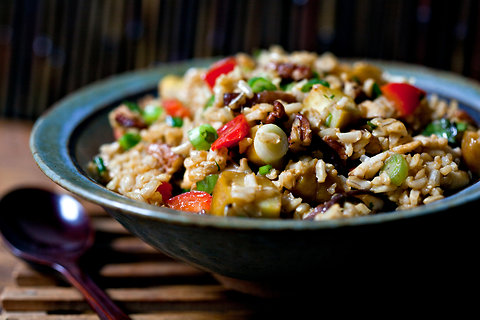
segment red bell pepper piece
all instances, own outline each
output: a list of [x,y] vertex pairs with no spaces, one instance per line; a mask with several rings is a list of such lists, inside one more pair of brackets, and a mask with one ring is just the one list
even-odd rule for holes
[[173,186],[168,182],[163,182],[157,187],[157,191],[162,195],[163,202],[165,202],[169,199],[171,198]]
[[395,106],[402,116],[406,116],[414,113],[415,109],[419,106],[420,102],[425,96],[426,92],[414,86],[407,83],[389,83],[382,86],[381,89],[382,93],[385,97],[393,102]]
[[217,130],[218,138],[211,146],[211,150],[215,150],[224,147],[228,148],[236,145],[243,139],[249,135],[250,127],[244,115],[240,114],[233,119]]
[[203,210],[208,212],[210,209],[212,197],[209,193],[202,191],[192,191],[180,194],[167,200],[166,203],[170,208],[177,210],[191,212],[199,212]]
[[162,100],[162,104],[167,114],[168,114],[173,117],[179,117],[183,118],[186,117],[190,117],[191,113],[190,112],[179,100],[175,99],[164,99],[166,100]]
[[230,72],[235,68],[236,64],[236,59],[233,57],[230,57],[223,59],[214,63],[207,72],[204,76],[204,79],[211,89],[214,87],[216,79],[222,74],[225,74]]

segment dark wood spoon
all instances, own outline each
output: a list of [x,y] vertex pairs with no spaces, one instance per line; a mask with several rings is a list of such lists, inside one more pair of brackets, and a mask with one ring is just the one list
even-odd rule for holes
[[0,201],[0,229],[7,247],[17,256],[32,263],[50,267],[61,273],[67,280],[81,292],[89,304],[101,319],[131,319],[108,297],[106,293],[97,286],[90,277],[83,273],[78,264],[79,259],[93,243],[94,233],[84,209],[80,203],[69,195],[61,195],[35,188],[25,188],[15,190],[5,195]]

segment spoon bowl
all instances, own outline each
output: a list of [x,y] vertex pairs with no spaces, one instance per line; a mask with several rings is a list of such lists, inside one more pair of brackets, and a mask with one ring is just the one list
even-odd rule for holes
[[45,190],[33,188],[25,188],[12,191],[4,196],[0,201],[0,231],[7,247],[11,250],[13,254],[29,262],[53,268],[60,273],[74,286],[79,289],[90,305],[102,319],[131,319],[123,313],[99,287],[80,269],[78,262],[82,255],[93,245],[94,233],[87,215],[82,205],[74,198],[65,194],[56,194]]

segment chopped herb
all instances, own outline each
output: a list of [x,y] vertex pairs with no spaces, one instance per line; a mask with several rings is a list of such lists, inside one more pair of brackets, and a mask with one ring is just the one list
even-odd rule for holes
[[122,104],[127,106],[130,111],[136,112],[141,114],[142,113],[141,109],[138,104],[130,101],[124,101]]
[[371,130],[374,130],[379,127],[370,121],[367,121],[367,124]]
[[326,126],[329,127],[331,123],[333,117],[331,113],[329,113],[325,121]]
[[212,144],[218,137],[217,131],[209,124],[203,124],[189,131],[188,132],[188,137],[194,148],[198,150],[209,150]]
[[209,174],[211,175],[207,175],[203,180],[199,181],[196,183],[196,187],[198,191],[203,191],[211,194],[212,193],[218,179],[219,175],[217,174]]
[[217,162],[216,160],[215,163],[219,172],[221,171],[221,169],[218,163]]
[[333,94],[330,96],[328,97],[331,99],[332,99],[336,96]]
[[457,124],[456,122],[456,127],[459,132],[463,132],[467,130],[468,126],[468,124],[464,122],[458,122]]
[[141,138],[139,134],[135,132],[128,132],[118,139],[118,142],[122,148],[122,149],[127,150],[133,147],[140,142]]
[[281,89],[284,91],[291,91],[293,87],[298,83],[294,82],[291,82],[289,83],[283,84],[281,85]]
[[94,163],[96,167],[97,171],[99,175],[103,175],[107,170],[103,160],[100,156],[95,156],[93,160]]
[[159,106],[155,105],[147,105],[143,111],[142,116],[144,120],[147,125],[150,125],[156,121],[160,116],[163,112],[163,108]]
[[166,119],[166,123],[172,127],[182,127],[183,125],[183,119],[181,117],[177,117],[167,116]]
[[260,167],[258,173],[261,175],[265,175],[269,173],[272,169],[272,166],[270,165],[265,165]]
[[261,77],[255,77],[248,80],[248,84],[252,89],[254,93],[257,93],[265,91],[273,91],[277,89],[277,88],[272,82],[265,78]]
[[215,95],[212,95],[207,101],[204,107],[204,109],[207,109],[213,105],[215,99]]
[[375,99],[383,94],[382,93],[382,92],[380,88],[377,83],[374,83],[372,87],[372,98]]
[[449,143],[456,144],[456,138],[458,134],[458,130],[456,125],[447,119],[443,118],[442,119],[436,120],[429,124],[421,134],[425,136],[429,136],[433,134],[447,139]]
[[386,172],[390,179],[391,183],[397,186],[400,186],[408,176],[409,165],[405,159],[401,154],[394,153],[386,160],[384,165],[381,171]]
[[313,78],[309,80],[308,79],[307,83],[302,86],[301,91],[304,92],[309,92],[315,84],[320,84],[326,87],[330,87],[329,83],[326,81],[321,79],[315,78]]

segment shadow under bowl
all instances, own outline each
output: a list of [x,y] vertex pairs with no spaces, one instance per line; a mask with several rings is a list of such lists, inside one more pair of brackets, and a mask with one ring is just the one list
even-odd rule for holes
[[[62,99],[35,123],[31,138],[31,148],[34,158],[45,174],[62,187],[87,200],[100,205],[132,233],[147,243],[173,257],[212,273],[229,288],[264,296],[297,292],[321,283],[324,287],[361,280],[368,281],[369,285],[391,283],[395,278],[397,282],[425,280],[433,268],[447,272],[472,264],[472,252],[476,249],[477,201],[480,196],[480,185],[476,183],[446,199],[410,210],[386,213],[356,218],[317,222],[215,217],[193,215],[135,201],[108,190],[87,174],[87,164],[98,151],[101,144],[114,141],[107,117],[109,111],[124,100],[134,100],[148,93],[154,94],[159,79],[168,74],[182,74],[190,67],[208,66],[213,60],[190,61],[160,66],[153,69],[128,73],[95,83]],[[445,98],[458,100],[461,105],[480,123],[480,84],[453,74],[405,64],[375,61],[375,63],[392,74],[415,77],[417,85],[430,93],[436,93]]]

